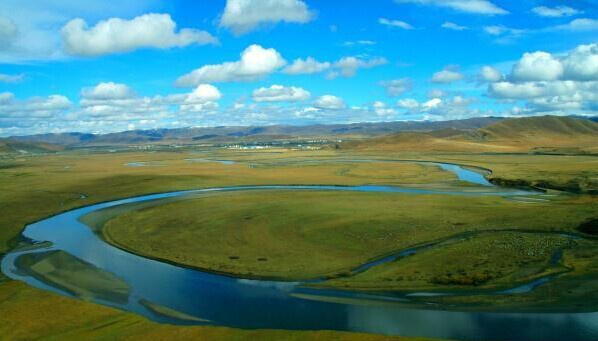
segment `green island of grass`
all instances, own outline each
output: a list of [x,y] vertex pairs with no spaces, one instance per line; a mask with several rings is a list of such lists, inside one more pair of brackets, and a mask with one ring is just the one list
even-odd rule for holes
[[[486,292],[518,286],[544,276],[568,273],[555,281],[556,285],[578,276],[598,261],[598,257],[555,259],[555,254],[579,249],[580,245],[596,245],[592,238],[579,240],[560,233],[580,233],[575,229],[595,214],[592,197],[566,197],[550,201],[526,204],[500,197],[311,191],[260,190],[258,191],[218,193],[184,200],[148,203],[117,208],[111,215],[110,209],[88,215],[83,219],[94,226],[109,243],[143,256],[199,269],[241,277],[292,280],[326,278],[330,280],[316,285],[344,289],[377,291],[386,290],[409,292]],[[359,274],[351,272],[362,264],[409,248],[427,244],[435,244],[411,256],[377,266]],[[519,302],[519,308],[556,309],[547,302],[545,306],[531,302]],[[494,302],[488,294],[486,305],[477,308],[488,309]],[[561,309],[573,309],[571,304]],[[495,296],[499,302],[505,297]]]

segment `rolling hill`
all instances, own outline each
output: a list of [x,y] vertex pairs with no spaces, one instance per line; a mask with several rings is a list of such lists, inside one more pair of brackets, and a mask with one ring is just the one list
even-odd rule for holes
[[0,153],[19,153],[23,154],[32,153],[39,153],[56,152],[65,148],[62,146],[40,142],[23,142],[15,141],[11,139],[0,139]]
[[371,139],[344,143],[341,147],[366,150],[429,151],[475,151],[514,152],[527,151],[545,153],[559,153],[598,152],[598,123],[587,119],[566,117],[543,116],[541,117],[530,117],[505,119],[491,124],[485,127],[469,131],[443,130],[424,132],[401,132]]

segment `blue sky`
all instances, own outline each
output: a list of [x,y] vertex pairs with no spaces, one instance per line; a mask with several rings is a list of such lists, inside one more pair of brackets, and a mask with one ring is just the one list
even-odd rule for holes
[[296,124],[410,120],[446,120],[481,116],[576,115],[598,115],[598,3],[593,0],[552,1],[531,0],[511,1],[489,0],[378,0],[374,1],[256,0],[198,1],[119,0],[118,5],[108,0],[84,1],[50,0],[31,1],[3,0],[0,4],[0,136],[63,131],[105,132],[166,127],[230,125]]

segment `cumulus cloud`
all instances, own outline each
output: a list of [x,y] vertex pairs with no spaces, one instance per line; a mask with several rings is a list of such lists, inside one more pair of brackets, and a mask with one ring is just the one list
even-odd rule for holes
[[428,110],[433,109],[439,107],[442,103],[442,99],[438,98],[433,98],[421,104],[421,106],[424,110]]
[[539,16],[546,17],[551,17],[556,18],[561,17],[565,17],[577,15],[583,13],[583,12],[567,6],[559,6],[553,7],[540,6],[532,8],[532,12]]
[[279,22],[298,23],[306,23],[313,19],[314,15],[308,8],[304,1],[300,0],[227,0],[226,6],[220,20],[220,26],[227,28],[237,35],[247,33],[257,28],[263,24],[275,24]]
[[420,105],[418,101],[412,98],[404,98],[406,99],[401,99],[397,102],[397,106],[400,108],[408,110],[412,110],[418,108],[419,108]]
[[488,0],[395,0],[396,3],[410,3],[422,5],[428,5],[448,8],[459,11],[468,13],[490,15],[503,15],[509,13]]
[[367,69],[386,64],[389,62],[386,59],[381,57],[366,59],[354,56],[345,56],[334,62],[321,62],[311,57],[304,59],[297,59],[290,65],[283,69],[284,73],[293,75],[304,74],[311,74],[329,71],[327,75],[327,79],[333,79],[341,75],[344,77],[351,77],[355,75],[358,69]]
[[16,83],[21,82],[24,78],[24,74],[12,75],[0,73],[0,83]]
[[589,44],[587,45],[580,45],[572,50],[565,57],[558,57],[546,52],[540,51],[529,53],[525,53],[521,59],[514,65],[511,74],[511,79],[518,82],[529,81],[577,80],[594,80],[598,79],[598,44]]
[[317,108],[323,109],[338,110],[345,108],[346,106],[345,102],[340,98],[332,95],[325,95],[318,97],[314,102],[314,106]]
[[[494,97],[513,99],[524,99],[560,96],[580,94],[584,92],[587,98],[597,99],[598,97],[598,82],[594,81],[590,82],[562,81],[561,80],[550,82],[546,81],[515,83],[503,81],[490,84],[489,89],[489,94]],[[590,93],[593,91],[595,94]]]
[[482,81],[491,82],[496,82],[501,81],[503,77],[500,71],[490,66],[483,66],[481,70],[480,71],[480,78]]
[[183,101],[180,105],[180,111],[185,112],[202,112],[208,110],[214,110],[218,108],[217,102],[222,96],[220,91],[215,86],[208,84],[199,84],[190,94],[167,97],[167,101],[172,103],[174,99],[184,97]]
[[387,64],[389,62],[384,58],[379,57],[367,60],[356,57],[351,56],[349,57],[344,57],[335,62],[333,65],[335,68],[339,69],[341,75],[345,77],[351,77],[355,75],[358,69],[367,69],[372,68],[378,66]]
[[405,30],[412,30],[415,28],[414,27],[407,23],[403,21],[397,20],[391,20],[384,18],[379,18],[378,20],[379,24],[392,27],[396,27],[401,28]]
[[5,92],[0,94],[0,118],[23,120],[48,118],[57,115],[70,108],[73,105],[67,97],[60,95],[51,95],[47,97],[33,97],[23,100],[17,100],[11,92]]
[[311,57],[307,57],[306,59],[295,59],[291,65],[289,65],[283,69],[284,73],[293,75],[302,74],[310,74],[319,73],[324,71],[330,68],[332,64],[329,62],[318,62],[315,58]]
[[[146,129],[162,127],[170,127],[191,126],[197,124],[203,117],[211,115],[218,109],[217,101],[221,96],[220,91],[211,85],[200,85],[190,93],[171,94],[164,96],[145,97],[139,96],[126,85],[110,82],[105,82],[92,87],[81,89],[81,99],[77,106],[73,106],[64,96],[57,95],[46,98],[35,98],[22,101],[16,100],[10,96],[0,95],[0,135],[47,132],[79,131],[88,132],[106,132],[136,129]],[[13,111],[17,110],[20,117],[16,118],[15,113],[7,114],[7,107]]]
[[386,119],[390,119],[394,116],[396,115],[396,110],[393,108],[388,107],[384,102],[380,101],[376,101],[372,103],[372,106],[373,112],[377,115]]
[[121,99],[133,97],[134,93],[128,86],[124,84],[120,84],[112,82],[102,82],[93,87],[87,88],[82,89],[81,94],[83,98],[95,100],[100,100]]
[[443,28],[456,31],[463,31],[468,29],[468,27],[456,24],[452,22],[445,22],[440,26]]
[[571,110],[578,110],[577,113],[597,107],[598,101],[598,44],[579,45],[564,56],[556,56],[546,52],[540,51],[525,53],[519,61],[514,64],[510,75],[504,80],[488,84],[488,96],[501,99],[516,100],[525,100],[528,107],[526,112],[538,111],[547,112],[559,110],[572,114]]
[[444,68],[444,69],[433,74],[431,81],[434,83],[450,83],[461,80],[465,77],[460,73],[456,67],[452,66],[448,66]]
[[547,81],[559,79],[563,75],[564,69],[563,64],[559,60],[548,53],[540,51],[530,53],[525,53],[521,59],[513,66],[512,74],[512,78],[517,81]]
[[176,33],[176,24],[168,14],[156,14],[152,13],[139,16],[129,20],[114,18],[99,22],[94,26],[89,28],[87,23],[81,18],[71,20],[61,30],[64,46],[70,54],[81,56],[95,56],[114,53],[126,52],[141,48],[167,48],[187,46],[193,44],[214,44],[218,40],[208,32],[195,29],[184,28]]
[[228,82],[236,82],[253,81],[264,77],[274,72],[284,66],[286,62],[282,57],[279,52],[272,48],[265,48],[255,44],[248,47],[241,53],[239,61],[227,62],[220,64],[206,65],[178,78],[175,84],[181,87],[191,87],[203,83]]
[[206,103],[211,101],[215,101],[220,100],[222,96],[220,91],[214,86],[209,84],[201,84],[195,88],[185,99],[184,103],[188,104],[193,103]]
[[400,79],[381,81],[379,84],[385,88],[388,96],[393,97],[403,94],[407,91],[411,90],[413,83],[410,78],[402,78]]
[[475,98],[469,98],[458,95],[446,98],[435,97],[426,101],[420,102],[412,98],[407,98],[401,99],[396,103],[397,107],[403,110],[403,114],[412,115],[422,115],[426,119],[440,120],[455,119],[460,119],[483,116],[488,116],[493,114],[493,112],[472,108],[470,105],[476,101]]
[[179,113],[200,112],[218,109],[218,101],[222,96],[220,91],[211,84],[199,84],[191,93],[171,94],[164,96],[144,97],[138,96],[128,85],[110,82],[104,82],[92,87],[82,89],[78,115],[83,115],[88,117],[106,119],[117,121],[128,121],[146,119],[156,119],[174,115],[171,110],[171,106],[178,106]]
[[253,91],[252,95],[254,102],[290,102],[303,101],[308,100],[311,96],[309,92],[301,88],[292,86],[291,87],[287,87],[280,85],[271,85],[269,88],[262,87]]
[[568,79],[583,80],[598,80],[598,44],[594,43],[595,44],[581,45],[572,50],[563,61],[564,71],[565,77]]

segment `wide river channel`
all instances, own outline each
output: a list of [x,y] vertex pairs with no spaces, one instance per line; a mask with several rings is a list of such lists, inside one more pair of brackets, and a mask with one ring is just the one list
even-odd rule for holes
[[[453,195],[494,195],[516,197],[542,196],[537,192],[499,188],[488,183],[480,173],[451,164],[436,164],[446,170],[453,172],[462,180],[478,185],[478,189],[461,191],[420,189],[386,186],[257,186],[214,188],[147,195],[91,205],[62,213],[26,226],[22,235],[31,245],[13,250],[2,259],[1,267],[3,274],[38,288],[74,297],[73,290],[66,289],[78,283],[68,283],[69,277],[49,279],[31,275],[32,270],[19,258],[41,256],[58,250],[67,253],[82,264],[110,274],[128,286],[125,296],[120,292],[113,295],[89,293],[85,298],[95,302],[133,312],[159,322],[181,324],[201,324],[242,328],[292,329],[297,330],[338,330],[408,336],[443,338],[455,340],[497,340],[548,341],[555,340],[583,341],[598,340],[598,313],[529,313],[507,312],[496,313],[447,311],[433,306],[426,308],[412,308],[404,304],[410,298],[399,293],[387,294],[374,294],[311,288],[300,282],[271,281],[236,278],[191,269],[144,258],[109,245],[80,220],[82,216],[103,209],[133,203],[167,200],[173,198],[196,197],[203,193],[221,191],[278,190],[297,190],[386,192],[420,194],[439,193]],[[506,292],[514,295],[531,290],[550,279],[544,279]],[[386,261],[396,258],[398,254],[356,268],[362,271]],[[414,249],[402,252],[418,252]]]

